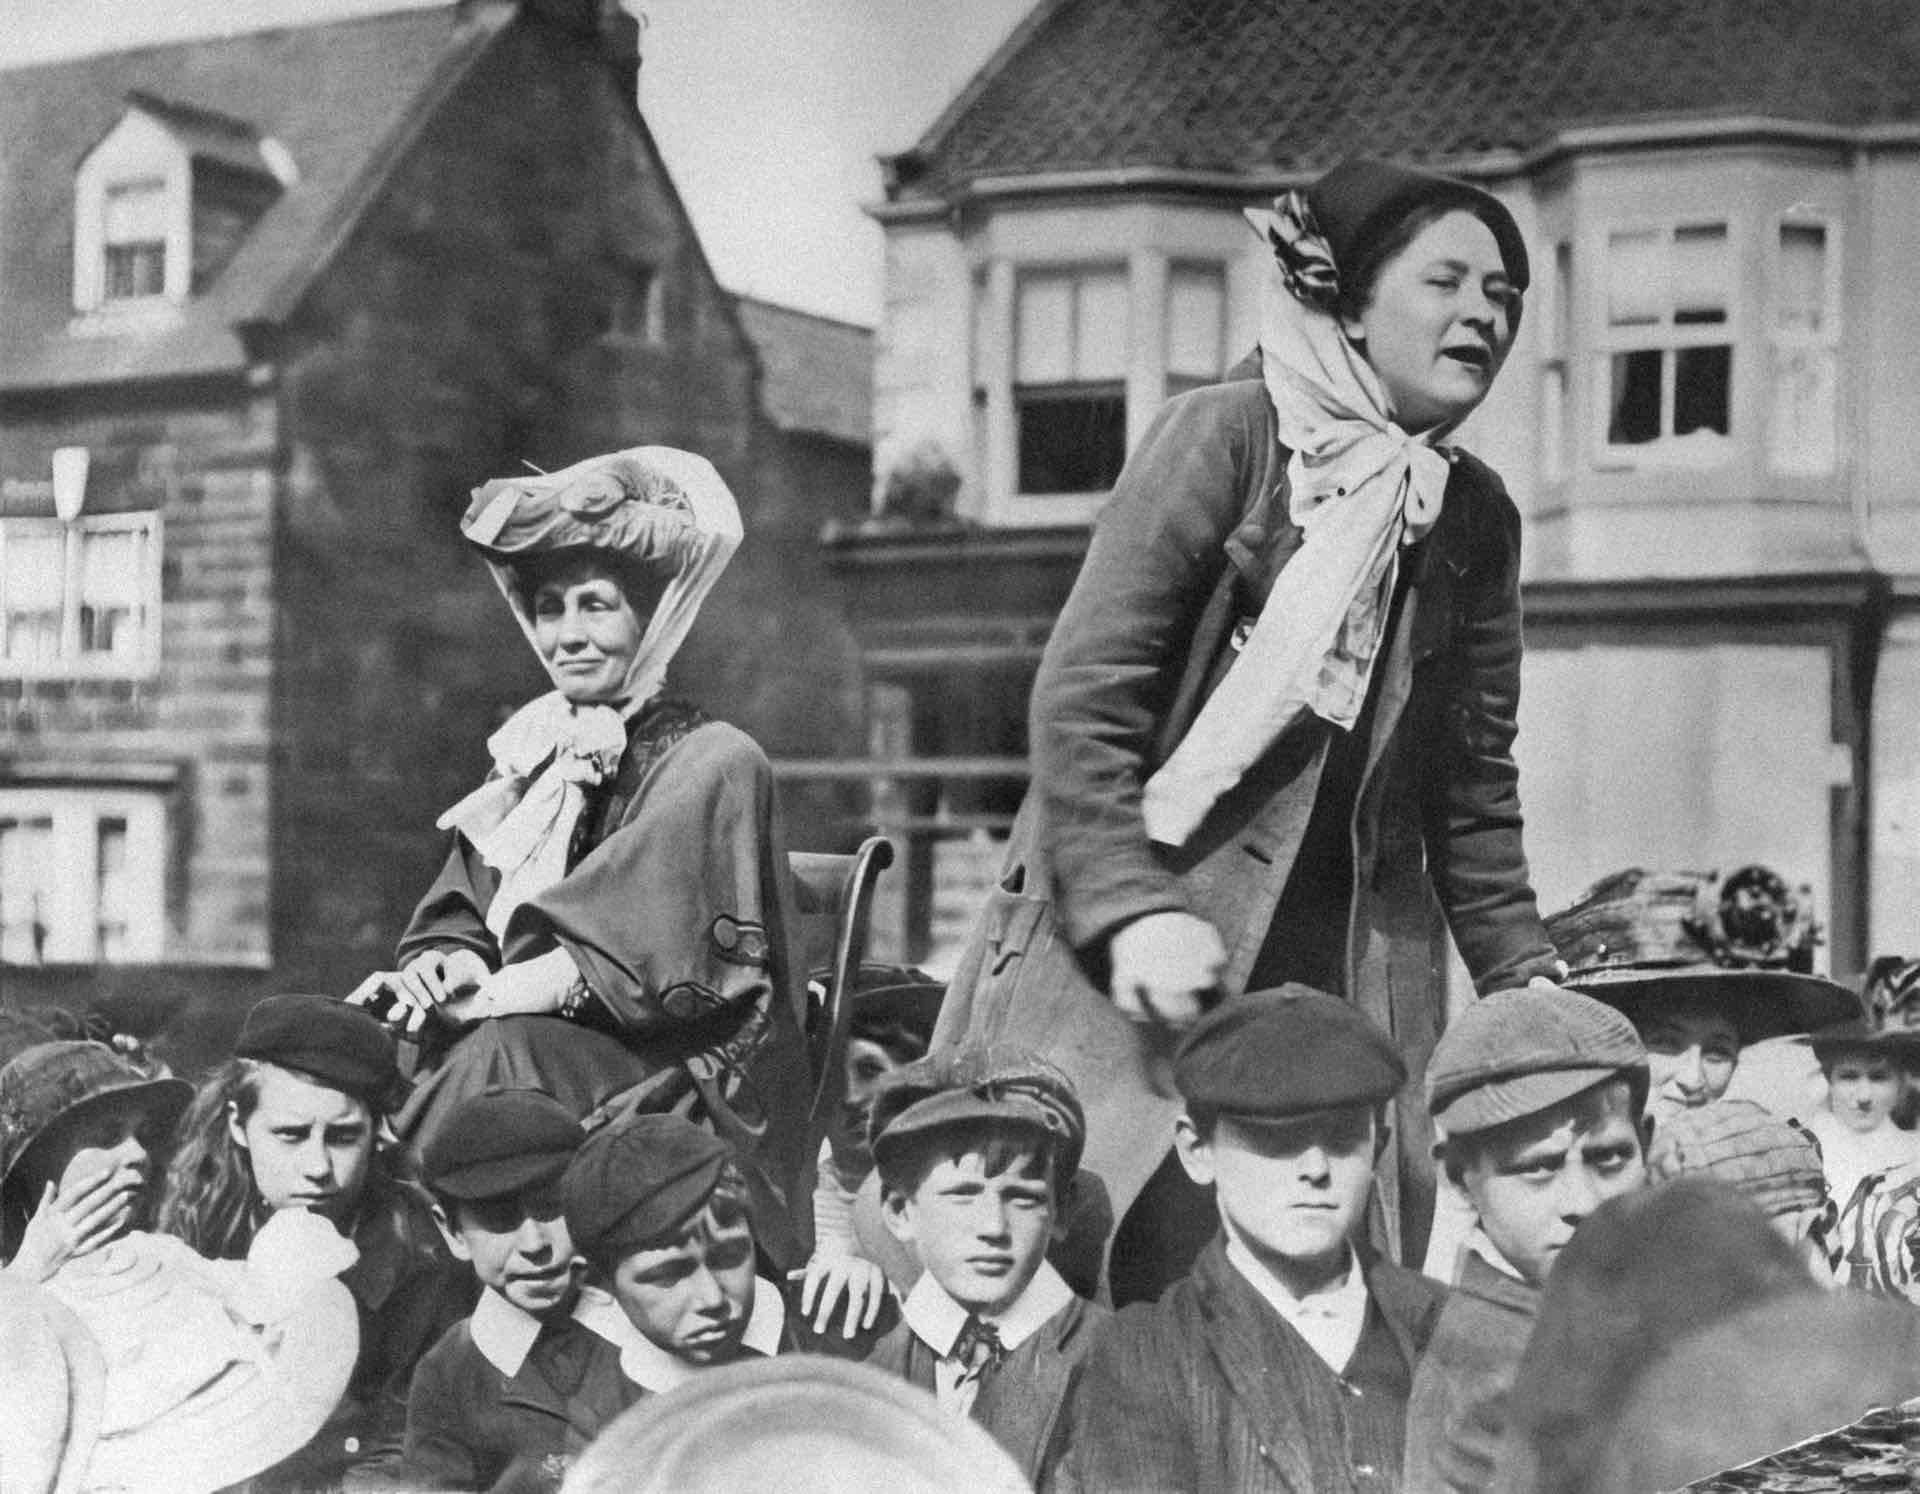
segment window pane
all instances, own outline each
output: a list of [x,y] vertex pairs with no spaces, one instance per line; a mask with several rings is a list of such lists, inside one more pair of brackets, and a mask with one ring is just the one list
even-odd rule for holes
[[1778,473],[1807,476],[1831,474],[1837,463],[1836,414],[1836,361],[1832,347],[1800,345],[1785,345],[1775,349],[1773,402],[1768,430],[1770,467]]
[[1081,381],[1122,379],[1126,376],[1128,351],[1128,290],[1125,272],[1117,270],[1085,274],[1079,278],[1075,325],[1075,356],[1072,377]]
[[1611,383],[1608,443],[1613,445],[1640,444],[1656,440],[1660,437],[1662,355],[1657,349],[1613,354],[1611,361]]
[[1674,435],[1684,435],[1698,431],[1711,431],[1725,436],[1729,430],[1731,367],[1731,347],[1680,348],[1676,354],[1674,413]]
[[127,876],[128,825],[124,818],[103,816],[97,823],[97,958],[108,961],[125,960],[128,952],[128,919],[130,899]]
[[1713,324],[1726,322],[1730,279],[1727,234],[1725,224],[1682,227],[1675,232],[1672,248],[1672,285],[1674,321],[1678,324]]
[[1777,323],[1782,331],[1816,334],[1823,330],[1826,303],[1827,235],[1824,224],[1781,224],[1778,262]]
[[1125,458],[1125,396],[1122,388],[1108,386],[1096,389],[1041,392],[1016,390],[1018,429],[1018,491],[1024,494],[1101,493],[1113,487]]
[[1565,476],[1565,417],[1566,371],[1563,364],[1547,368],[1543,376],[1540,425],[1543,474],[1550,480]]
[[1223,368],[1225,286],[1223,272],[1217,267],[1175,266],[1169,276],[1167,319],[1167,370],[1170,377],[1203,380],[1218,378]]
[[5,651],[7,659],[19,661],[51,661],[59,656],[64,588],[64,539],[59,529],[39,526],[11,525],[6,528],[0,566],[0,597],[4,598]]
[[1572,345],[1573,325],[1573,252],[1571,243],[1562,242],[1556,245],[1554,259],[1552,320],[1549,325],[1549,357],[1565,358]]
[[112,245],[105,250],[105,294],[108,299],[126,299],[161,295],[164,290],[165,245],[159,243]]
[[0,819],[0,961],[17,964],[40,964],[46,940],[50,898],[48,880],[52,863],[52,822],[50,818]]
[[140,642],[136,623],[143,592],[144,535],[136,530],[84,533],[81,537],[81,650],[88,653],[107,653],[126,658],[138,654]]
[[1666,257],[1660,237],[1652,231],[1610,234],[1608,245],[1607,276],[1608,324],[1618,326],[1655,324],[1662,319],[1667,304]]
[[1073,377],[1071,355],[1073,285],[1070,277],[1062,275],[1034,275],[1020,278],[1017,290],[1017,359],[1016,380],[1025,383],[1061,382]]

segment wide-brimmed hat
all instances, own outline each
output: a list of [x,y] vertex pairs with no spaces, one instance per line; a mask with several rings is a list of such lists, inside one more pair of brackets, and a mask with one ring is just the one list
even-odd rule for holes
[[1920,1062],[1920,1029],[1881,1026],[1864,1017],[1855,1017],[1823,1027],[1805,1038],[1823,1067],[1847,1055],[1883,1056],[1898,1064],[1913,1065]]
[[73,1494],[82,1488],[105,1405],[106,1373],[102,1351],[75,1314],[42,1286],[12,1273],[0,1272],[0,1379],[0,1482],[10,1494]]
[[1615,1006],[1640,1025],[1664,1009],[1697,1002],[1711,1004],[1733,1023],[1743,1043],[1811,1031],[1860,1015],[1860,1001],[1847,987],[1812,972],[1812,958],[1820,935],[1809,888],[1793,887],[1766,866],[1748,865],[1722,877],[1716,872],[1625,870],[1592,885],[1570,907],[1546,918],[1547,933],[1570,970],[1564,985]]
[[737,1363],[705,1372],[667,1396],[649,1396],[612,1421],[570,1469],[561,1494],[705,1494],[710,1491],[777,1488],[792,1494],[947,1494],[1012,1494],[1030,1487],[1007,1452],[980,1425],[942,1409],[930,1393],[871,1366],[812,1355],[795,1355]]
[[[47,1289],[79,1318],[105,1356],[105,1402],[84,1488],[199,1494],[238,1483],[275,1465],[304,1446],[324,1424],[346,1390],[358,1352],[358,1311],[347,1286],[326,1274],[354,1253],[320,1216],[290,1209],[272,1217],[254,1247],[310,1262],[306,1280],[290,1284],[283,1261],[264,1273],[249,1262],[206,1262],[173,1238],[136,1232],[56,1272]],[[311,1234],[311,1247],[277,1238]]]
[[142,1068],[106,1045],[88,1040],[61,1040],[28,1047],[0,1069],[0,1184],[11,1178],[18,1166],[58,1121],[110,1104],[135,1103],[152,1116],[157,1125],[170,1130],[192,1097],[192,1087],[183,1080]]

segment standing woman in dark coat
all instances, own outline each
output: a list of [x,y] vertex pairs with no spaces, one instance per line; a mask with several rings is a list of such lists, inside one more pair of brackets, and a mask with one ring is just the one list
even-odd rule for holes
[[[1084,567],[1050,640],[1031,699],[1034,786],[1017,822],[1006,871],[957,970],[936,1046],[968,1033],[1032,1046],[1069,1071],[1089,1103],[1089,1158],[1123,1224],[1111,1251],[1116,1296],[1152,1295],[1204,1242],[1158,1226],[1211,1213],[1180,1202],[1178,1170],[1164,1166],[1175,1103],[1156,1079],[1156,1054],[1217,995],[1292,981],[1345,993],[1395,1036],[1417,1076],[1442,1022],[1443,958],[1430,912],[1435,896],[1480,991],[1520,985],[1555,968],[1524,862],[1513,742],[1520,662],[1517,511],[1492,470],[1442,441],[1488,392],[1513,341],[1529,271],[1524,242],[1504,205],[1466,183],[1356,159],[1250,217],[1276,256],[1262,304],[1259,373],[1173,399],[1141,440],[1097,524]],[[1415,1259],[1432,1210],[1431,1135],[1415,1083],[1408,1085],[1378,1188],[1389,1231]]]
[[409,1148],[421,1149],[459,1099],[491,1087],[541,1087],[585,1119],[602,1106],[686,1113],[736,1147],[749,1178],[763,1247],[781,1269],[802,1264],[805,1250],[789,1218],[805,1159],[807,1080],[799,986],[790,960],[787,873],[767,757],[748,735],[663,694],[666,666],[742,536],[737,505],[713,466],[693,453],[651,446],[594,459],[550,475],[499,480],[477,489],[461,530],[485,558],[555,688],[522,708],[489,739],[494,771],[438,821],[455,835],[446,861],[399,943],[399,971],[371,978],[351,1000],[390,1000],[389,1019],[416,1029],[431,1021],[428,1068],[394,1122]]

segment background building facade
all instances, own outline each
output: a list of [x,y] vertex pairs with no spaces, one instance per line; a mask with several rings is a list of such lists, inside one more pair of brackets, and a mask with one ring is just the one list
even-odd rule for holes
[[[381,965],[441,854],[434,817],[484,773],[491,726],[546,683],[484,568],[462,548],[455,525],[473,485],[529,462],[545,469],[628,444],[683,445],[711,458],[740,496],[750,536],[683,653],[681,676],[704,704],[753,731],[777,757],[845,752],[858,744],[856,656],[813,540],[824,519],[862,506],[868,483],[865,333],[738,302],[716,283],[637,108],[638,26],[616,6],[592,0],[470,0],[456,5],[123,53],[7,73],[0,91],[0,837],[0,999],[105,1005],[135,1030],[167,1032],[189,1058],[216,1049],[243,999],[273,989],[340,990]],[[830,786],[788,795],[802,844],[840,807]]]

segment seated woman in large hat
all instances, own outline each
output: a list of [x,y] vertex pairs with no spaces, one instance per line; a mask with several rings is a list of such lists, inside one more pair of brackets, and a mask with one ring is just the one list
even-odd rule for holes
[[[440,1040],[395,1127],[418,1150],[457,1100],[491,1087],[543,1087],[584,1118],[603,1105],[688,1112],[736,1147],[770,1224],[786,1218],[805,1160],[807,1074],[801,1022],[803,994],[790,963],[785,857],[775,820],[772,769],[747,734],[663,693],[667,666],[743,534],[735,501],[712,465],[690,452],[647,446],[593,459],[552,474],[495,480],[477,489],[461,530],[483,557],[553,684],[488,739],[494,768],[482,785],[439,817],[454,839],[444,866],[400,939],[398,972],[370,979],[352,999],[386,1006],[389,1020]],[[798,1240],[767,1240],[779,1265],[798,1265]]]
[[1804,1034],[1860,1015],[1859,1001],[1848,988],[1812,972],[1812,957],[1818,934],[1808,889],[1792,887],[1764,866],[1745,866],[1722,878],[1715,873],[1622,871],[1593,884],[1572,906],[1546,918],[1547,931],[1571,971],[1564,985],[1616,1007],[1632,1020],[1649,1052],[1651,1079],[1648,1112],[1653,1118],[1709,1103],[1726,1094],[1745,1047],[1766,1039]]

